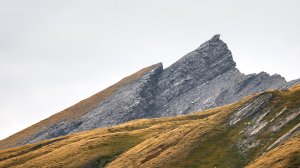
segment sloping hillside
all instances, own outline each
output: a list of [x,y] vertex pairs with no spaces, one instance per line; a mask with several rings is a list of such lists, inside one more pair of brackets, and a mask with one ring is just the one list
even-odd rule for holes
[[204,168],[219,167],[243,167],[247,165],[251,167],[261,166],[264,162],[263,167],[270,167],[274,165],[278,167],[300,167],[299,151],[300,99],[300,86],[282,91],[269,91],[248,97],[236,103],[225,106],[187,115],[169,118],[135,120],[118,126],[77,133],[28,145],[7,149],[0,151],[0,167],[29,167],[33,166],[44,167],[126,167],[198,167]]
[[[159,65],[152,65],[141,70],[121,80],[115,84],[84,100],[83,100],[76,104],[60,112],[55,114],[52,116],[17,133],[5,139],[0,141],[0,149],[20,145],[25,144],[32,141],[36,136],[40,136],[51,128],[61,123],[71,123],[79,118],[85,114],[93,110],[100,104],[110,96],[120,89],[120,88],[130,84],[139,79],[147,73],[148,73]],[[58,132],[57,135],[66,135],[62,132]]]
[[37,142],[43,140],[97,128],[113,126],[136,119],[145,118],[155,118],[182,115],[224,105],[235,102],[246,96],[264,91],[270,89],[283,89],[300,82],[300,80],[295,80],[287,83],[284,78],[279,75],[270,75],[264,72],[246,75],[241,73],[236,67],[231,52],[223,41],[219,39],[220,35],[215,35],[195,50],[187,54],[170,66],[164,69],[162,64],[157,64],[142,70],[122,80],[116,84],[79,103],[36,124],[6,139],[0,141],[0,149],[22,145]]
[[249,164],[246,168],[264,168],[268,167],[275,168],[299,168],[300,164],[300,135],[299,133],[296,137],[292,138],[283,144],[270,151],[265,154],[264,154],[253,162]]

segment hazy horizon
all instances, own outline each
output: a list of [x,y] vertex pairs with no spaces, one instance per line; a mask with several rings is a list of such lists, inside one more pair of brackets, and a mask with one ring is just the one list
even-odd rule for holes
[[0,2],[0,75],[1,79],[0,114],[0,139],[7,137],[80,101],[92,95],[140,69],[162,61],[165,68],[186,54],[196,48],[216,34],[221,34],[221,39],[227,44],[240,71],[246,74],[264,71],[272,75],[276,73],[281,75],[289,81],[300,77],[300,69],[297,64],[300,60],[300,20],[296,17],[300,16],[300,1],[295,0],[277,1],[266,0],[260,1],[243,2],[235,0],[226,1],[200,1],[193,0],[181,1],[177,0],[153,1],[130,0],[125,2],[120,0],[104,1],[89,0],[85,1],[75,0],[56,0],[52,1],[24,0],[8,0]]

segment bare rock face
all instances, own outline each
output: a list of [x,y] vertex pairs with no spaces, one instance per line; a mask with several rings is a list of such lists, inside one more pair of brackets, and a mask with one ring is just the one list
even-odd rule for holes
[[219,39],[219,35],[215,35],[214,37],[200,46],[200,47],[186,55],[169,67],[165,69],[159,79],[158,86],[159,93],[155,100],[155,117],[164,116],[171,116],[184,114],[203,109],[215,106],[212,99],[210,99],[216,90],[211,90],[210,88],[206,88],[208,83],[209,82],[221,77],[222,75],[236,70],[234,62],[230,51],[225,43]]
[[209,108],[220,106],[237,101],[243,97],[270,89],[283,89],[291,86],[300,83],[300,79],[290,82],[286,82],[284,78],[279,75],[275,75],[271,76],[264,72],[257,74],[246,75],[242,73],[237,69],[231,53],[226,44],[220,39],[220,35],[216,35],[193,51],[187,54],[169,67],[163,70],[162,64],[158,64],[150,71],[137,80],[120,88],[113,94],[100,103],[91,111],[83,115],[78,120],[57,123],[49,127],[44,128],[35,134],[27,138],[17,145],[21,145],[72,133],[102,127],[112,126],[132,120],[142,118],[146,118],[182,115]]
[[[284,102],[289,101],[289,98],[280,96],[275,94],[277,92],[264,92],[237,109],[230,115],[228,124],[232,128],[237,131],[237,135],[236,144],[238,148],[241,153],[245,153],[250,152],[254,150],[263,150],[267,151],[277,146],[292,137],[296,135],[300,132],[300,125],[299,121],[300,117],[300,111],[299,107],[293,105],[288,107]],[[292,96],[297,97],[297,95],[295,94]],[[297,104],[296,102],[293,103]]]

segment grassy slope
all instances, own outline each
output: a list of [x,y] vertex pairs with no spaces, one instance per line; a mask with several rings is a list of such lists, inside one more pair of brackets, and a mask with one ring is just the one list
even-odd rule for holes
[[[224,109],[220,108],[209,110],[191,115],[170,118],[150,119],[143,119],[130,122],[111,128],[102,128],[61,137],[44,141],[39,143],[22,146],[14,148],[6,149],[0,151],[0,167],[12,167],[10,166],[23,167],[37,166],[46,167],[82,167],[86,166],[95,167],[102,167],[118,157],[121,154],[132,149],[141,149],[154,150],[151,152],[155,152],[156,148],[150,144],[154,142],[161,148],[167,148],[167,146],[163,147],[163,144],[169,144],[168,148],[173,145],[186,134],[193,135],[201,135],[196,132],[200,131],[207,134],[212,125],[217,124],[216,120],[221,118],[223,113],[220,111],[232,109],[236,105],[231,105]],[[153,158],[155,155],[150,156],[142,157],[144,163]],[[186,139],[186,143],[189,143],[189,139]],[[121,164],[121,167],[127,164]],[[162,139],[166,142],[161,142]],[[148,144],[151,146],[144,145],[150,143]]]
[[0,141],[0,149],[2,149],[17,145],[18,144],[23,140],[37,133],[43,129],[43,128],[51,126],[62,121],[71,121],[76,119],[90,111],[94,109],[99,103],[103,101],[111,95],[121,87],[130,83],[137,80],[146,73],[152,70],[156,65],[154,65],[145,68],[121,80],[115,84],[86,99],[85,99],[74,105],[60,112],[55,114],[48,118],[37,123],[5,139]]
[[[245,119],[233,126],[228,126],[228,120],[233,112],[241,106],[257,98],[256,96],[248,97],[237,103],[188,115],[169,118],[151,119],[143,119],[130,122],[111,128],[96,129],[91,131],[83,132],[20,147],[7,149],[0,151],[0,167],[7,167],[11,166],[22,167],[38,166],[45,167],[117,167],[199,167],[203,168],[208,167],[243,167],[263,154],[270,145],[278,138],[299,123],[299,116],[290,122],[279,131],[274,133],[264,129],[255,136],[260,139],[260,144],[247,152],[243,152],[237,147],[236,142],[244,137],[241,132],[247,125],[249,119]],[[273,167],[273,158],[283,159],[285,167],[299,166],[299,135],[279,147],[275,148],[259,159],[250,164],[249,167],[259,165],[263,162],[263,167]],[[296,109],[300,108],[300,87],[296,87],[286,91],[270,91],[273,95],[272,99],[264,110],[273,109],[264,118],[269,121],[285,107],[289,109]],[[284,116],[290,112],[288,111],[279,116]]]
[[299,168],[300,164],[300,134],[297,135],[297,136],[291,139],[283,144],[268,152],[249,164],[246,168],[263,168],[267,167],[278,168]]
[[[120,156],[111,163],[110,163],[108,167],[155,167],[199,167],[203,168],[218,167],[242,167],[252,161],[266,151],[269,146],[277,139],[294,127],[300,122],[300,118],[299,116],[284,126],[280,131],[272,132],[268,130],[277,120],[281,120],[283,118],[279,117],[269,124],[270,126],[264,129],[254,136],[260,140],[257,146],[246,152],[242,152],[236,145],[237,141],[241,140],[244,135],[240,133],[245,130],[249,122],[249,119],[242,120],[237,124],[233,126],[228,126],[228,120],[231,113],[233,113],[236,108],[244,104],[246,100],[244,100],[235,104],[216,109],[218,113],[204,120],[197,120],[196,122],[192,122],[188,125],[180,126],[170,132],[165,133],[156,138],[155,137],[141,143]],[[267,110],[265,111],[272,110],[264,118],[269,121],[285,107],[288,109],[298,109],[300,106],[300,90],[298,86],[297,90],[294,88],[288,91],[270,91],[273,95],[271,102],[263,109],[261,111]],[[284,116],[290,112],[287,111],[280,115]],[[300,150],[299,146],[294,146],[298,152]]]
[[[300,134],[298,134],[298,135],[292,138],[275,148],[269,151],[256,159],[248,165],[247,164],[246,168],[263,168],[267,167],[278,168],[299,168],[300,166]],[[277,92],[277,94],[281,96],[279,97],[284,97],[286,101],[286,106],[294,107],[295,105],[299,105],[300,98],[299,94],[300,86],[300,84],[289,89],[289,91],[285,92]],[[299,123],[300,123],[299,119],[294,122]]]

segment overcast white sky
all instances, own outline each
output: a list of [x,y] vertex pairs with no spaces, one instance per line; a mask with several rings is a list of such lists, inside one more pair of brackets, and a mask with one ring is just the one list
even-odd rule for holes
[[0,0],[0,139],[4,138],[49,116],[95,93],[116,82],[122,78],[146,66],[160,62],[166,67],[219,32],[222,38],[228,45],[232,52],[238,68],[245,73],[257,73],[261,71],[265,71],[271,74],[278,73],[290,80],[300,78],[300,70],[299,66],[300,58],[300,0],[253,0],[249,1],[233,0],[128,0],[9,0]]

